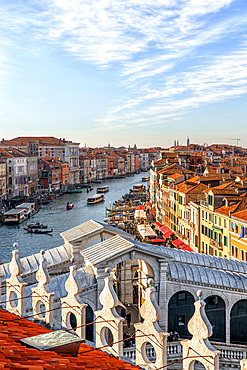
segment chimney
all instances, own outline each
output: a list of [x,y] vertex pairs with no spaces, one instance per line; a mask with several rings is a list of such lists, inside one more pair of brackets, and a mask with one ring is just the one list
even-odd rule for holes
[[208,184],[208,189],[210,189],[211,188],[211,184],[209,182]]
[[231,217],[231,215],[232,211],[230,209],[229,211],[229,217]]

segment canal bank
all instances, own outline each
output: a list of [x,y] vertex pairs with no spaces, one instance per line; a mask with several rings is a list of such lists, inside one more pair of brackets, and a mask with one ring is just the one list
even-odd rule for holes
[[[7,262],[11,260],[14,241],[18,243],[20,251],[22,257],[37,253],[42,249],[46,250],[63,244],[63,240],[60,235],[61,232],[76,226],[91,219],[97,220],[103,223],[105,216],[105,207],[109,207],[110,202],[112,204],[119,199],[132,188],[134,184],[141,183],[144,172],[133,176],[119,179],[110,179],[106,180],[101,184],[93,184],[93,190],[88,193],[86,189],[82,189],[82,193],[74,194],[65,194],[64,196],[54,199],[51,203],[42,206],[39,212],[31,220],[32,223],[39,222],[53,229],[52,235],[41,235],[29,234],[23,229],[30,220],[18,225],[5,225],[0,228],[0,257],[3,262]],[[109,185],[110,190],[105,194],[105,201],[94,205],[87,205],[87,198],[91,195],[96,194],[96,189],[104,185]],[[66,206],[68,202],[75,204],[72,210],[66,210]]]

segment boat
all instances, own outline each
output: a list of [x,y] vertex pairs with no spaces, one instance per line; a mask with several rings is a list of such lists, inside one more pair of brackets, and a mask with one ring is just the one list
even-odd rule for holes
[[40,224],[39,222],[35,222],[37,223],[32,223],[27,225],[27,228],[34,229],[47,229],[47,225]]
[[150,181],[150,177],[142,177],[142,181],[145,182],[146,182]]
[[49,230],[46,230],[34,228],[35,229],[29,228],[23,228],[30,233],[41,234],[48,234],[53,232],[53,229]]
[[27,219],[27,217],[24,209],[12,209],[4,213],[4,224],[19,224]]
[[109,191],[109,186],[107,185],[100,187],[97,188],[97,193],[104,193],[108,191]]
[[104,195],[102,194],[96,194],[92,196],[87,199],[87,203],[90,204],[94,204],[98,203],[102,201],[104,201]]
[[102,183],[104,181],[102,180],[96,179],[91,182],[95,183]]
[[65,190],[65,194],[71,194],[78,193],[82,193],[82,189],[71,189],[66,191]]
[[68,201],[66,208],[68,209],[66,210],[71,210],[74,206],[74,204],[73,203],[69,203]]

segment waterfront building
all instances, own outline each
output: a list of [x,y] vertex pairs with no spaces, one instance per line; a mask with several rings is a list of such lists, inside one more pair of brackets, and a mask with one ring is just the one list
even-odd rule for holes
[[9,148],[0,148],[1,160],[5,162],[6,168],[6,180],[7,194],[9,198],[21,195],[30,195],[36,193],[38,189],[38,161],[37,157],[33,156],[21,151],[14,148]]
[[37,156],[39,159],[50,158],[60,158],[60,160],[67,162],[69,165],[70,172],[69,185],[79,184],[79,143],[75,143],[64,138],[60,139],[53,137],[19,137],[9,140],[5,140],[3,139],[0,143],[0,147],[4,148],[7,146],[11,146],[14,148],[19,149],[33,156]]
[[60,160],[57,158],[47,158],[39,161],[39,173],[40,189],[43,190],[53,191],[54,190],[66,189],[69,185],[69,164]]
[[63,139],[62,142],[66,145],[65,148],[65,154],[64,159],[69,165],[69,184],[73,186],[74,185],[79,184],[80,180],[79,156],[79,147],[80,143],[77,143]]
[[3,201],[7,199],[7,177],[6,168],[6,164],[5,162],[0,160],[0,213],[2,212],[4,205]]

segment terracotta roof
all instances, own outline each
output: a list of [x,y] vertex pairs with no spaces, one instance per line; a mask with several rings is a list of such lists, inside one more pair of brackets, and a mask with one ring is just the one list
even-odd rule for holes
[[13,139],[9,140],[6,140],[3,142],[8,144],[6,145],[28,145],[29,141],[37,141],[41,144],[53,145],[66,146],[65,141],[64,142],[60,139],[50,136],[44,137],[33,137],[29,136],[31,137],[17,137]]
[[247,221],[247,209],[244,209],[244,210],[237,212],[236,212],[233,214],[232,215],[233,217]]
[[61,355],[56,353],[53,351],[40,351],[37,349],[29,348],[19,342],[20,339],[47,333],[51,331],[34,322],[25,319],[21,319],[20,317],[2,309],[0,309],[0,368],[10,368],[14,370],[20,369],[27,370],[58,369],[66,369],[70,370],[77,369],[103,369],[138,369],[139,367],[132,365],[107,354],[103,351],[97,350],[85,344],[80,344],[79,353],[77,357],[66,354]]
[[176,172],[176,173],[173,174],[168,176],[168,178],[174,179],[175,180],[182,177],[183,175],[184,174],[180,174]]

